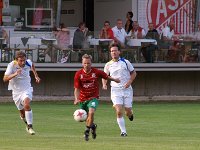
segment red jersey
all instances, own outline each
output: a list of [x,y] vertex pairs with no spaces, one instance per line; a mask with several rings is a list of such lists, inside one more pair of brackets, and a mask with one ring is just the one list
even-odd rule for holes
[[82,102],[88,100],[90,100],[94,98],[99,98],[99,82],[98,84],[99,78],[102,78],[107,79],[108,77],[108,75],[104,72],[101,70],[95,69],[97,68],[92,68],[90,72],[89,73],[85,73],[83,69],[80,70],[76,72],[74,79],[74,88],[76,88],[80,90],[79,100]]

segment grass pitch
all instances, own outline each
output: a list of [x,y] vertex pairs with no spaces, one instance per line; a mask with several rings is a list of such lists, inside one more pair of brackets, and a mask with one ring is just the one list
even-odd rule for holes
[[97,139],[93,141],[92,137],[88,142],[84,141],[83,134],[85,127],[84,123],[79,123],[74,121],[72,116],[74,111],[79,107],[75,106],[68,102],[42,102],[38,103],[32,103],[32,107],[34,115],[34,128],[36,132],[36,135],[32,136],[26,132],[24,123],[19,119],[19,115],[14,103],[0,103],[0,150],[77,150],[196,150],[200,149],[200,103],[168,103],[134,104],[135,119],[132,123],[125,117],[128,136],[126,137],[120,137],[120,131],[116,122],[115,112],[111,104],[103,103],[101,102],[95,115],[95,121],[98,125],[97,132]]

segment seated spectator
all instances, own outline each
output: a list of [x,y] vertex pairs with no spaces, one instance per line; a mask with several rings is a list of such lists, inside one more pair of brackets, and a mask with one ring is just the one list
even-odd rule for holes
[[76,49],[80,49],[84,48],[84,43],[85,45],[88,29],[88,27],[87,29],[84,22],[80,22],[82,23],[79,23],[78,28],[74,33],[73,42],[73,48]]
[[161,36],[161,40],[160,47],[162,48],[169,49],[170,45],[172,45],[172,39],[174,35],[174,24],[171,20],[169,24],[169,25],[162,29]]
[[[141,49],[143,56],[144,57],[146,62],[149,63],[153,63],[154,61],[154,57],[155,51],[158,47],[157,45],[150,43],[151,44],[147,44],[143,45]],[[149,29],[145,37],[145,38],[150,39],[155,39],[157,42],[158,44],[159,40],[159,35],[157,31],[154,27],[154,24],[152,23],[150,23],[148,27]]]
[[1,44],[2,44],[2,48],[8,47],[7,46],[7,45],[9,38],[7,33],[3,26],[0,26],[0,37],[4,38],[4,39]]
[[131,30],[132,30],[133,26],[133,20],[132,22],[133,13],[134,12],[131,11],[127,12],[126,19],[125,30],[128,35]]
[[104,23],[104,27],[102,29],[100,33],[100,36],[98,36],[102,39],[114,39],[114,35],[112,29],[110,27],[110,22],[109,21],[105,21]]
[[174,32],[175,23],[172,21],[170,21],[168,26],[164,27],[161,34],[161,41],[159,45],[161,49],[164,48],[164,49],[168,49],[167,54],[165,54],[165,56],[167,60],[167,62],[179,62],[180,58],[179,59],[180,55],[179,43],[173,41],[175,30]]
[[127,34],[124,28],[123,27],[123,23],[121,19],[118,19],[117,21],[117,25],[116,26],[112,28],[112,30],[114,34],[114,41],[118,44],[119,44],[121,48],[124,48],[125,46],[125,42],[127,35]]
[[181,55],[181,44],[178,44],[180,43],[176,41],[171,44],[173,45],[170,45],[167,55],[167,62],[172,63],[177,63],[182,61],[183,59]]
[[[63,51],[61,50],[67,49],[69,48],[70,42],[70,33],[69,28],[68,30],[62,22],[59,27],[60,28],[56,28],[56,26],[53,30],[53,33],[57,41],[57,44],[49,45],[48,46],[48,50],[47,48],[46,54],[48,54],[51,58],[52,60],[50,61],[54,62],[58,62],[56,61],[60,62],[62,58],[61,57],[58,61],[57,54],[58,50]],[[65,57],[64,55],[63,57]]]
[[133,27],[131,31],[129,32],[129,36],[131,36],[131,38],[140,39],[145,38],[146,32],[145,34],[145,30],[141,27],[139,25],[137,21],[134,21],[133,23]]
[[[99,61],[103,62],[107,62],[108,60],[108,54],[109,56],[108,52],[110,41],[102,41],[104,42],[100,42],[99,45],[98,49],[99,55],[98,53],[99,57]],[[105,21],[104,23],[104,27],[101,29],[99,37],[101,38],[99,39],[113,39],[114,41],[114,35],[112,29],[110,27],[110,23],[109,21]]]
[[170,21],[169,25],[164,28],[163,29],[161,35],[161,40],[166,41],[172,40],[172,39],[174,35],[174,29],[175,25],[174,22]]
[[59,28],[58,28],[56,33],[55,31],[55,36],[57,40],[58,44],[58,48],[61,49],[67,49],[69,47],[70,41],[70,33],[69,29],[66,28],[63,23],[61,23]]

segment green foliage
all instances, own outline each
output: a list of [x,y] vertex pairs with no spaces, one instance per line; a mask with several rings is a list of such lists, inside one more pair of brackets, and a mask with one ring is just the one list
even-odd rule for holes
[[32,106],[34,118],[34,128],[36,132],[36,135],[32,136],[25,132],[25,124],[20,120],[18,112],[13,103],[0,103],[0,150],[7,150],[67,150],[126,150],[195,150],[200,149],[200,103],[164,103],[142,104],[135,104],[134,107],[135,118],[134,122],[131,122],[125,117],[128,136],[126,137],[120,137],[120,131],[116,122],[116,116],[111,104],[107,103],[100,103],[95,115],[95,121],[98,125],[97,132],[97,139],[93,140],[91,136],[88,142],[84,141],[83,134],[85,127],[84,123],[75,122],[73,119],[73,112],[79,107],[67,102],[42,102],[38,103],[32,103]]

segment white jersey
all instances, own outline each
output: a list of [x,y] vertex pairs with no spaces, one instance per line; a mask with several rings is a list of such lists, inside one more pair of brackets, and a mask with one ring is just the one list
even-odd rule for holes
[[21,74],[20,74],[13,78],[9,81],[8,90],[12,90],[13,92],[13,94],[19,93],[27,90],[31,88],[31,84],[30,71],[32,67],[32,62],[29,58],[27,61],[26,59],[26,63],[24,67],[23,68],[19,67],[19,66],[15,60],[8,64],[5,74],[5,75],[9,75],[14,73],[18,70],[16,69],[22,69],[22,70]]
[[124,88],[124,86],[128,81],[130,78],[131,77],[130,72],[134,71],[134,68],[131,63],[127,60],[123,58],[119,58],[119,60],[118,61],[114,61],[112,60],[107,63],[106,64],[104,68],[104,72],[108,74],[109,75],[114,78],[118,78],[120,81],[120,83],[117,83],[113,81],[111,81],[111,87],[122,88]]

